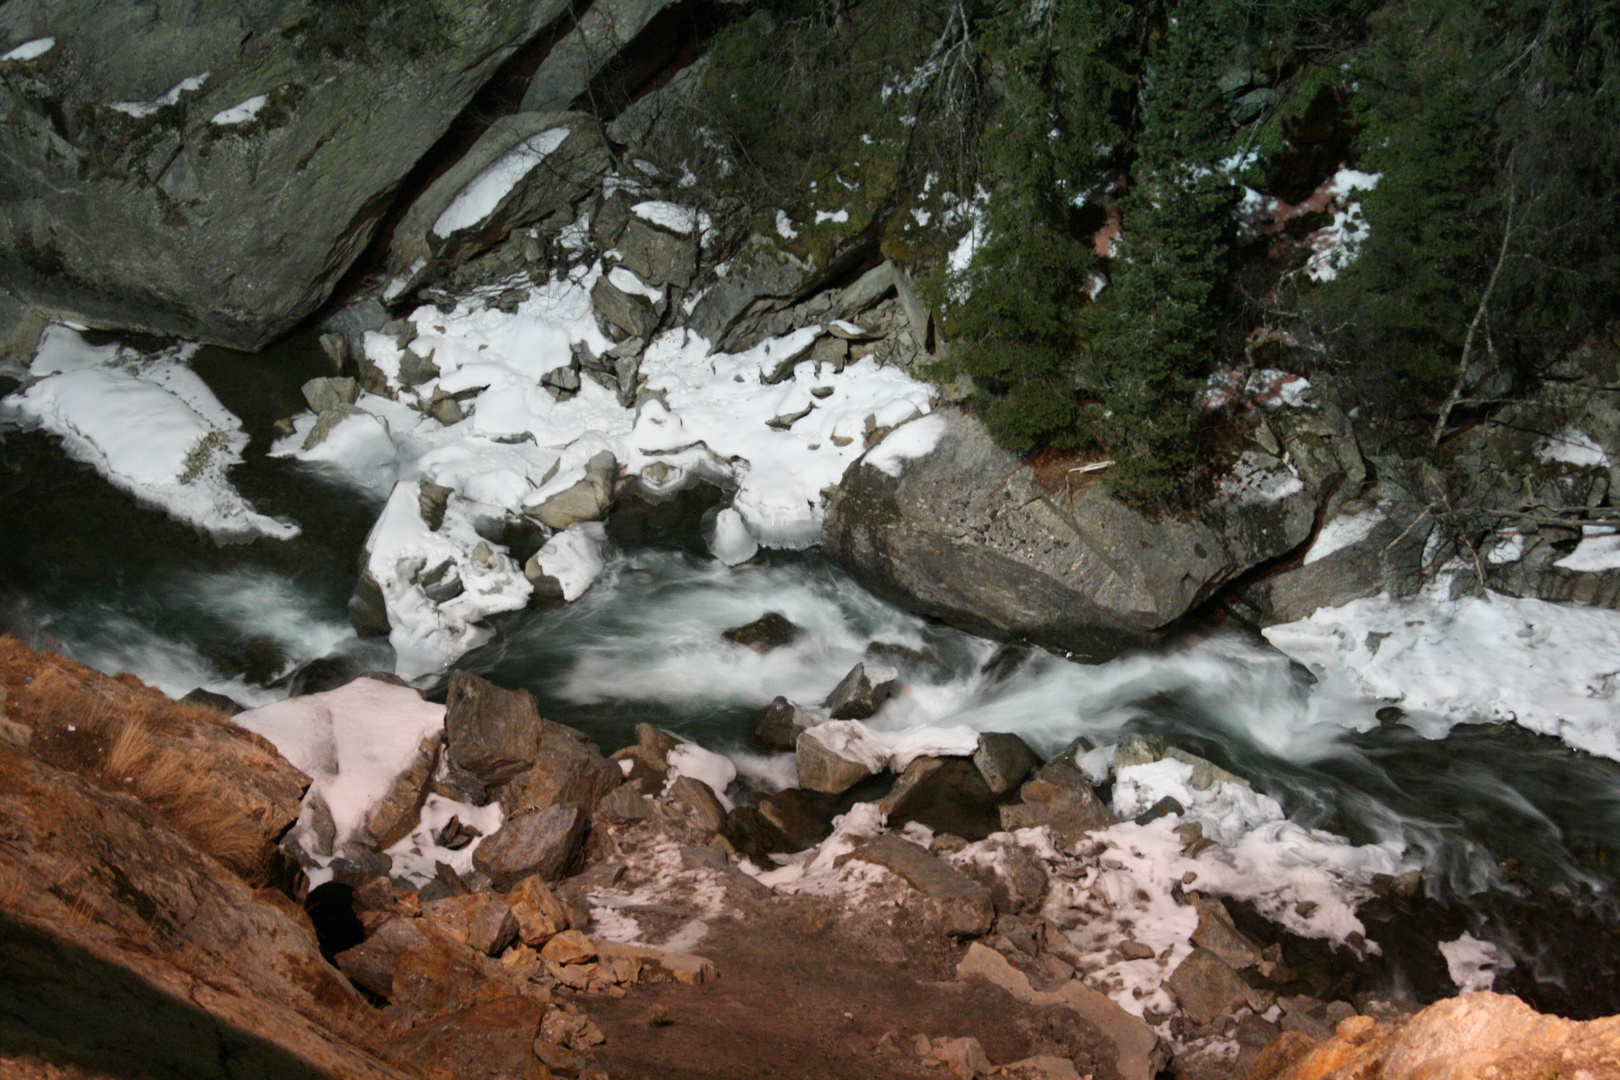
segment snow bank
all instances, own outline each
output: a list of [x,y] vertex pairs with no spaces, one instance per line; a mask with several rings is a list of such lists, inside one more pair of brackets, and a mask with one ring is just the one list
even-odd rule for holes
[[143,118],[153,115],[162,108],[176,104],[184,94],[191,93],[201,89],[212,73],[206,71],[181,81],[155,100],[147,102],[113,102],[109,107],[114,110],[136,118]]
[[254,119],[267,103],[268,96],[261,94],[249,98],[232,107],[216,113],[209,122],[216,126],[235,126],[247,123]]
[[340,849],[364,824],[367,814],[388,794],[397,777],[413,764],[421,741],[442,731],[446,707],[423,700],[414,690],[363,677],[335,690],[285,700],[236,715],[233,722],[268,739],[287,760],[311,777],[311,786],[305,797],[305,810],[295,828],[306,852],[315,853],[310,808],[317,795],[330,812],[336,836],[334,850]]
[[1341,168],[1326,189],[1334,207],[1332,222],[1307,238],[1314,250],[1305,267],[1307,277],[1318,282],[1335,280],[1341,270],[1348,266],[1358,257],[1361,247],[1370,236],[1371,230],[1359,202],[1348,199],[1353,192],[1375,188],[1382,174],[1371,174],[1348,168]]
[[1557,736],[1578,749],[1620,761],[1620,677],[1615,668],[1620,651],[1620,612],[1490,594],[1450,602],[1426,595],[1405,599],[1378,596],[1315,612],[1310,618],[1263,631],[1273,646],[1309,667],[1318,677],[1347,691],[1398,702],[1410,711],[1430,712],[1450,723],[1481,721],[1513,722],[1537,732]]
[[299,534],[296,524],[259,513],[230,484],[227,470],[238,463],[249,440],[238,421],[186,365],[197,346],[185,344],[148,356],[118,345],[90,346],[77,332],[55,324],[46,330],[29,372],[38,380],[9,400],[22,415],[60,438],[68,455],[93,467],[113,485],[220,540],[246,540],[260,535],[284,540]]
[[1317,537],[1303,559],[1304,565],[1309,565],[1338,551],[1355,545],[1365,539],[1385,518],[1385,510],[1377,506],[1347,514],[1341,513],[1325,523],[1319,531]]
[[1553,563],[1557,567],[1578,572],[1598,572],[1620,568],[1620,536],[1612,527],[1596,526],[1584,526],[1582,539],[1574,551]]
[[1560,431],[1537,441],[1532,448],[1538,459],[1548,463],[1561,463],[1586,468],[1608,468],[1611,464],[1609,457],[1598,442],[1584,432],[1571,427],[1566,427]]

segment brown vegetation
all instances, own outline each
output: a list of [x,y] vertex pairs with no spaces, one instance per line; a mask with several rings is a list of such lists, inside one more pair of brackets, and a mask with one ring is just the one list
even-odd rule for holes
[[126,793],[140,800],[199,848],[252,883],[262,883],[270,873],[273,851],[264,827],[239,806],[222,797],[205,752],[177,737],[201,725],[229,725],[225,715],[207,707],[173,701],[127,673],[113,679],[65,657],[31,650],[14,637],[0,635],[0,683],[7,717],[34,729],[32,748],[39,757],[108,789]]

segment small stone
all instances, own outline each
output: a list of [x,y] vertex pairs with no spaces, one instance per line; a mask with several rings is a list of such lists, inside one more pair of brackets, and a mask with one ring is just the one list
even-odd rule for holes
[[801,636],[804,629],[777,612],[768,612],[760,618],[751,623],[722,631],[722,636],[725,640],[763,654],[791,644]]
[[595,960],[598,954],[595,945],[579,930],[566,930],[551,937],[540,950],[542,958],[554,963],[566,965],[582,964]]
[[897,674],[892,668],[863,662],[855,665],[823,703],[833,720],[864,720],[874,715],[893,690]]

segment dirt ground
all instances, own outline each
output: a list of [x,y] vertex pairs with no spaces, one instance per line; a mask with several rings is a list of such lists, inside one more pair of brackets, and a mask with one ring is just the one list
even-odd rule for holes
[[822,898],[778,896],[750,900],[743,918],[713,920],[708,936],[692,950],[714,961],[720,978],[699,987],[665,984],[638,987],[622,999],[594,997],[578,999],[608,1038],[596,1057],[615,1080],[753,1080],[812,1077],[822,1080],[904,1080],[950,1076],[946,1067],[918,1055],[915,1038],[978,1038],[992,1064],[1003,1064],[1037,1054],[1054,1054],[1073,1059],[1081,1075],[1113,1080],[1112,1050],[1095,1029],[1062,1007],[1032,1008],[982,980],[956,981],[953,967],[966,950],[909,911],[877,904],[875,913],[853,913]]

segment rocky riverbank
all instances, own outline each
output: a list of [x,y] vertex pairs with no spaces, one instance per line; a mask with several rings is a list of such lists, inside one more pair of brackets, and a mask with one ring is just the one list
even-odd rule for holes
[[[1351,933],[1337,958],[1257,916],[1264,903],[1221,900],[1223,844],[1183,824],[1169,799],[1120,824],[1069,757],[1042,763],[1013,737],[984,737],[968,758],[914,758],[899,777],[842,800],[800,788],[763,796],[723,781],[704,752],[652,728],[610,758],[536,712],[531,699],[464,676],[418,757],[393,774],[352,831],[321,855],[307,849],[331,822],[335,786],[298,770],[265,740],[216,713],[6,641],[0,676],[5,688],[3,766],[7,1067],[74,1076],[116,1075],[131,1047],[188,1075],[417,1076],[962,1076],[1193,1078],[1353,1075],[1326,1070],[1379,1061],[1386,1077],[1417,1076],[1432,1053],[1418,1033],[1443,1029],[1448,1058],[1476,1065],[1561,1059],[1572,1068],[1613,1064],[1610,1028],[1537,1018],[1512,998],[1465,997],[1405,1019],[1421,1003],[1347,990],[1365,939]],[[1138,769],[1184,771],[1192,789],[1229,793],[1243,781],[1183,752],[1142,740],[1116,754],[1115,789]],[[994,832],[973,838],[925,825],[928,784],[990,790]],[[1326,891],[1278,918],[1299,928],[1338,898]],[[487,834],[443,806],[464,803],[498,808]],[[333,731],[366,721],[331,696]],[[1391,901],[1413,892],[1410,880],[1377,885]]]

